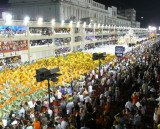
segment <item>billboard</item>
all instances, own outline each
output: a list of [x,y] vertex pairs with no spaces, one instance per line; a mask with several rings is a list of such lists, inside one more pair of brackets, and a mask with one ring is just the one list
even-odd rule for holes
[[115,49],[115,54],[118,58],[119,57],[123,56],[123,51],[124,53],[125,49],[123,46],[116,46]]

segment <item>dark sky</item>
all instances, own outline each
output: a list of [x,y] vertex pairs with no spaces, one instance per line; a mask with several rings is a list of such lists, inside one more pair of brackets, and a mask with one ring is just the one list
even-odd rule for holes
[[[148,27],[148,25],[151,25],[160,26],[160,0],[94,0],[96,1],[106,5],[106,6],[110,6],[113,5],[120,8],[132,8],[136,9],[137,13],[137,20],[141,22],[143,26]],[[144,19],[141,19],[141,17],[144,17]]]
[[[143,26],[148,27],[148,25],[153,25],[160,26],[160,0],[94,0],[100,3],[105,4],[107,6],[113,6],[111,5],[121,8],[132,8],[136,9],[137,13],[137,20],[141,22]],[[4,7],[2,6],[8,3],[8,0],[0,0],[0,7]],[[141,19],[141,17],[144,17],[144,19]]]

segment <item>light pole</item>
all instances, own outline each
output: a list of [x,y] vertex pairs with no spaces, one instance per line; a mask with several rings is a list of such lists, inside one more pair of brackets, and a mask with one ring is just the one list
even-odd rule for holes
[[60,70],[58,66],[57,68],[56,68],[49,70],[45,68],[37,69],[36,72],[36,76],[33,77],[36,77],[37,82],[41,82],[45,80],[47,80],[48,82],[48,88],[49,102],[49,108],[50,106],[50,85],[49,81],[51,80],[51,81],[56,82],[58,81],[58,78],[56,78],[60,76],[63,75],[56,72],[60,72]]

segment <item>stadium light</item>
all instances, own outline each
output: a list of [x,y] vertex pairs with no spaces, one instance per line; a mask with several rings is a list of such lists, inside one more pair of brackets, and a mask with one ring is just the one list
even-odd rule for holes
[[6,17],[6,21],[11,21],[12,19],[12,15],[11,14],[7,14]]
[[61,25],[64,25],[64,21],[63,19]]
[[44,19],[40,17],[38,20],[38,24],[42,24],[43,20]]
[[86,22],[84,22],[83,25],[84,28],[86,26]]
[[8,26],[12,21],[12,15],[8,13],[7,13],[5,17],[6,23]]
[[24,23],[27,24],[29,21],[30,19],[27,15],[24,19]]
[[70,21],[70,28],[72,26],[73,22],[74,21]]
[[80,25],[80,21],[78,21],[77,24],[78,28]]
[[51,25],[55,24],[55,19],[52,19],[51,23],[53,24]]

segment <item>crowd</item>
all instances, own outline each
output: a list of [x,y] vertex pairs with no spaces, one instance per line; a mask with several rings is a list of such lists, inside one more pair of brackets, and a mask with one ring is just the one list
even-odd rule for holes
[[55,52],[56,57],[63,55],[64,57],[64,54],[71,52],[71,50],[68,46],[67,48],[56,49]]
[[86,34],[94,34],[94,30],[92,29],[86,28],[85,30]]
[[[0,128],[2,128],[2,120],[6,128],[11,128],[15,129],[19,128],[34,129],[45,129],[49,128],[62,129],[106,129],[112,128],[119,129],[129,129],[131,126],[138,129],[143,128],[142,122],[144,122],[148,106],[148,102],[152,102],[151,98],[156,97],[156,89],[159,84],[159,76],[160,64],[159,55],[160,49],[159,42],[155,44],[152,42],[146,42],[149,44],[142,44],[142,46],[135,49],[135,53],[126,53],[122,58],[116,58],[108,64],[100,65],[100,69],[98,67],[85,74],[78,79],[73,79],[69,85],[68,83],[65,87],[61,86],[60,87],[51,89],[50,98],[51,104],[48,103],[48,94],[44,97],[40,97],[35,100],[29,101],[22,101],[20,107],[16,112],[10,111],[9,115],[6,119],[0,120]],[[155,125],[159,125],[158,121]],[[157,113],[155,110],[155,114]]]
[[55,39],[55,45],[60,46],[66,45],[70,44],[71,40],[71,38],[59,38]]
[[70,34],[70,28],[55,28],[54,30],[55,34]]
[[29,32],[30,30],[30,34],[38,34],[51,36],[53,33],[51,28],[30,28]]
[[94,43],[90,43],[92,44],[86,44],[84,48],[84,50],[94,49],[95,47]]
[[47,39],[43,40],[34,40],[30,41],[31,46],[35,46],[48,45],[48,47],[51,43],[52,45],[52,39]]
[[20,50],[26,48],[27,48],[28,45],[26,41],[13,41],[11,42],[1,42],[0,47],[0,51],[1,51],[14,50],[12,51],[16,50]]
[[26,31],[24,30],[15,30],[8,27],[7,27],[4,29],[0,30],[0,35],[6,37],[14,37],[16,33],[17,34],[25,34],[26,36]]

